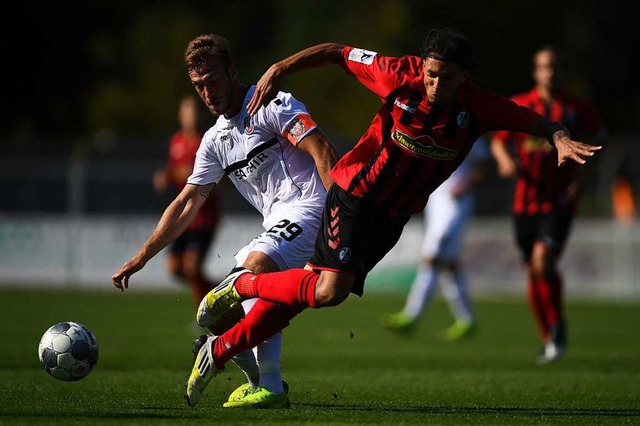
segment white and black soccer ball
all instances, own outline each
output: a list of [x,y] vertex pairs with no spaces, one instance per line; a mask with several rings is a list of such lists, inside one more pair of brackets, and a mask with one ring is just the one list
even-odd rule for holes
[[64,381],[76,381],[85,377],[92,371],[98,360],[99,350],[97,340],[93,332],[80,323],[67,321],[57,323],[46,330],[41,339],[38,348],[39,358],[46,372],[55,378]]

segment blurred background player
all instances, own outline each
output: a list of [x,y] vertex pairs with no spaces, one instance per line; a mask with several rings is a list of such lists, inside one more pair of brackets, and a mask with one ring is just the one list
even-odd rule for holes
[[434,299],[442,276],[446,274],[451,278],[444,282],[443,293],[455,322],[441,333],[444,340],[456,340],[472,332],[477,324],[468,288],[467,279],[461,260],[464,236],[474,208],[474,186],[484,178],[487,171],[491,154],[485,139],[480,137],[474,144],[466,158],[447,180],[440,185],[430,196],[423,214],[425,232],[421,250],[422,260],[403,308],[400,312],[384,315],[381,320],[384,327],[397,331],[411,331],[429,303]]
[[[186,231],[170,244],[166,260],[166,268],[171,275],[189,286],[196,309],[202,299],[216,284],[212,279],[206,276],[204,269],[204,262],[216,234],[216,230],[222,216],[221,199],[218,191],[209,196]],[[197,97],[189,95],[182,98],[178,111],[178,121],[181,127],[172,136],[169,142],[168,159],[166,166],[154,173],[153,182],[155,190],[162,195],[172,191],[178,193],[185,187],[188,178],[192,173],[197,151],[204,133],[202,129],[202,117]]]
[[[200,35],[190,42],[185,52],[185,60],[190,80],[201,99],[218,119],[214,126],[206,132],[196,158],[193,170],[184,189],[167,209],[153,233],[134,256],[112,278],[114,285],[122,290],[127,289],[129,277],[139,270],[184,228],[223,178],[228,177],[242,196],[261,214],[264,231],[235,254],[236,268],[260,273],[279,271],[303,266],[313,251],[314,242],[320,225],[326,190],[332,183],[329,172],[339,155],[311,117],[303,104],[288,93],[280,92],[255,114],[249,115],[245,109],[256,87],[242,84],[227,40],[217,35]],[[280,368],[282,333],[276,329],[262,341],[235,355],[233,359],[249,380],[231,393],[224,407],[285,408],[290,404],[285,383],[281,379]],[[272,316],[289,315],[289,307],[253,298],[236,307],[234,322],[242,317],[243,309],[255,319],[255,326],[262,327]],[[215,337],[204,335],[194,341],[195,354]],[[189,406],[197,405],[199,393],[190,393],[187,399]],[[211,326],[212,334],[224,333],[224,328]]]
[[[558,267],[558,263],[566,243],[577,207],[580,189],[581,174],[575,163],[568,163],[559,168],[557,152],[543,139],[520,133],[502,131],[495,134],[491,143],[492,152],[497,162],[498,174],[505,178],[517,176],[512,207],[517,242],[526,268],[528,284],[527,291],[528,301],[539,331],[543,348],[537,362],[546,363],[560,359],[566,353],[567,335],[563,296],[563,279]],[[605,133],[600,117],[592,105],[576,97],[562,86],[560,77],[560,57],[553,46],[544,46],[534,53],[532,75],[535,85],[530,91],[513,96],[512,100],[519,104],[530,108],[549,119],[563,123],[577,140],[600,143]],[[515,155],[507,148],[507,142],[515,149]]]

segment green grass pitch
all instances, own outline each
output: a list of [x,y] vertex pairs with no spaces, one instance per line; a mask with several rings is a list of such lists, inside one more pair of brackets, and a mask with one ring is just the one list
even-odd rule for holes
[[[412,336],[397,336],[379,327],[379,315],[402,307],[403,294],[368,293],[362,298],[352,297],[339,307],[305,311],[284,331],[283,376],[290,384],[291,410],[233,410],[220,407],[230,392],[244,381],[241,372],[232,364],[212,382],[196,408],[189,408],[183,399],[183,385],[192,363],[191,342],[195,334],[190,296],[182,292],[158,294],[132,290],[122,294],[117,291],[0,291],[0,425],[159,425],[346,424],[381,425],[456,424],[640,424],[640,304],[568,300],[569,350],[563,361],[542,367],[535,364],[538,347],[536,333],[523,295],[522,299],[476,299],[480,327],[477,333],[464,341],[449,343],[438,341],[438,332],[451,321],[445,306],[440,300],[431,307]],[[92,374],[78,382],[60,382],[47,375],[38,362],[37,347],[42,333],[52,324],[67,320],[80,322],[94,331],[100,344],[100,359]]]

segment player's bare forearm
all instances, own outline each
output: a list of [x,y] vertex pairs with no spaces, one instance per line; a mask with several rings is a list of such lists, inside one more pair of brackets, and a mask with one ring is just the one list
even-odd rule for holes
[[121,267],[112,277],[113,285],[123,291],[127,288],[130,276],[142,269],[148,261],[185,231],[193,220],[198,211],[215,185],[215,184],[203,186],[186,185],[183,190],[165,210],[153,232],[132,258]]
[[493,157],[496,161],[499,176],[503,178],[509,178],[515,176],[517,172],[517,168],[511,156],[504,143],[494,138],[491,141],[490,147]]
[[161,250],[173,241],[186,230],[209,195],[215,184],[211,184],[203,186],[186,185],[184,189],[166,209],[152,234],[138,252],[140,259],[145,263],[153,257]]
[[579,164],[584,164],[587,158],[591,157],[603,147],[591,145],[586,143],[572,140],[569,130],[563,125],[557,122],[551,121],[541,116],[535,123],[530,133],[535,136],[546,138],[558,151],[558,167],[568,161],[573,161]]
[[247,110],[250,115],[254,115],[261,106],[269,102],[277,94],[279,80],[285,76],[305,69],[321,67],[342,61],[342,52],[344,45],[333,43],[322,43],[305,49],[282,60],[272,65],[259,80],[256,84],[256,89],[251,99],[247,105]]
[[282,76],[294,73],[306,69],[320,67],[336,63],[342,62],[342,52],[345,46],[337,43],[322,43],[302,50],[282,60],[275,64],[280,68],[280,72]]
[[340,157],[330,140],[317,128],[304,138],[298,145],[298,147],[312,156],[321,179],[326,190],[333,184],[330,174],[331,170]]

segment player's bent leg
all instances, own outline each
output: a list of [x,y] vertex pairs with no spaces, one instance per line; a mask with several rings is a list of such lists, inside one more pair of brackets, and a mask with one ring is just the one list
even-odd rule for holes
[[197,314],[197,323],[202,327],[213,327],[212,332],[217,335],[222,334],[244,316],[244,311],[241,304],[242,300],[234,285],[236,280],[242,275],[251,271],[243,268],[230,274],[217,286],[206,295],[202,300],[199,306]]
[[215,364],[213,358],[212,347],[214,342],[217,337],[203,335],[194,341],[194,348],[195,358],[191,373],[186,384],[186,389],[185,398],[189,406],[194,407],[197,403],[200,396],[204,391],[213,377],[220,373],[223,369],[218,369]]
[[[223,365],[234,356],[241,351],[258,346],[289,325],[290,320],[302,311],[285,305],[280,305],[264,301],[260,299],[242,321],[220,336],[220,341],[216,343],[216,348],[215,357],[219,365]],[[219,345],[220,352],[216,351]],[[225,350],[228,346],[229,350]]]
[[322,270],[315,284],[314,304],[309,306],[316,308],[323,307],[336,306],[342,303],[348,297],[351,292],[355,278],[352,274]]

